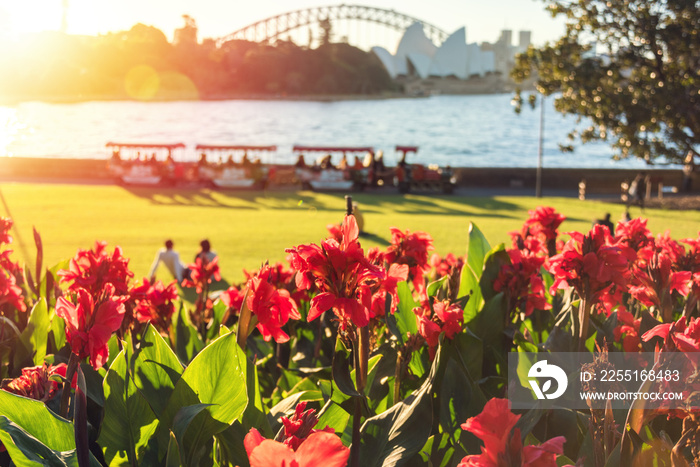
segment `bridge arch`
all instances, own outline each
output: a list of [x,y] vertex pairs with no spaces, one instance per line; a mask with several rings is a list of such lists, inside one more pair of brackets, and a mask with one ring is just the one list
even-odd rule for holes
[[342,20],[354,20],[380,24],[392,29],[402,32],[415,22],[421,23],[428,38],[438,45],[442,43],[448,36],[446,32],[439,28],[414,17],[392,10],[360,5],[334,5],[302,9],[284,13],[264,19],[237,30],[226,36],[218,39],[217,43],[220,45],[228,41],[237,39],[257,42],[268,41],[276,38],[295,29],[315,25],[326,18],[332,22]]

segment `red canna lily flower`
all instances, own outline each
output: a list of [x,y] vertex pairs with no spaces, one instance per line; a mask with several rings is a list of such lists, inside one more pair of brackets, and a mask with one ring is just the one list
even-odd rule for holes
[[616,310],[627,310],[623,304],[623,294],[627,290],[615,285],[611,285],[603,290],[599,295],[595,305],[595,309],[597,313],[605,314],[607,318]]
[[378,291],[372,296],[371,315],[372,318],[380,316],[384,316],[386,309],[386,304],[387,296],[391,296],[391,305],[390,310],[392,314],[397,310],[398,301],[397,286],[399,282],[407,281],[409,270],[407,265],[392,264],[389,268],[386,278],[380,284]]
[[369,325],[372,297],[386,277],[386,273],[383,268],[371,264],[365,256],[358,240],[359,230],[354,216],[349,215],[344,218],[342,229],[342,241],[339,242],[332,238],[324,240],[320,245],[302,245],[286,250],[293,268],[297,271],[296,284],[300,290],[308,290],[314,287],[321,292],[312,299],[307,321],[313,321],[324,312],[332,309],[338,318],[343,329],[349,326],[363,327]]
[[425,286],[424,281],[424,274],[429,271],[430,267],[428,260],[429,251],[433,250],[433,239],[428,233],[421,231],[411,233],[408,229],[404,232],[397,228],[391,227],[391,233],[392,237],[391,244],[384,255],[384,259],[387,263],[391,264],[395,263],[408,265],[409,269],[409,278],[413,283],[415,288],[419,293],[424,290]]
[[700,318],[693,318],[688,324],[685,315],[674,323],[667,323],[658,325],[645,333],[642,337],[643,341],[648,341],[655,337],[661,337],[664,341],[663,351],[700,352]]
[[[350,450],[344,446],[331,427],[318,430],[314,428],[318,422],[318,418],[314,409],[306,409],[307,402],[299,402],[295,409],[295,413],[290,417],[282,416],[283,429],[279,431],[274,441],[264,439],[256,429],[251,429],[244,439],[244,445],[252,466],[282,466],[286,467],[297,466],[326,466],[326,460],[332,465],[345,466]],[[321,449],[313,457],[312,452]]]
[[505,292],[508,300],[508,305],[511,312],[519,313],[525,316],[531,315],[535,309],[542,310],[551,309],[551,305],[546,301],[544,291],[544,283],[540,274],[540,269],[545,259],[525,250],[511,249],[507,251],[512,263],[503,265],[494,283],[493,287],[496,292]]
[[577,232],[570,232],[571,239],[566,243],[561,253],[550,258],[548,262],[548,271],[553,274],[555,279],[549,293],[555,294],[556,288],[573,287],[581,297],[594,303],[607,288],[614,284],[621,287],[626,287],[630,273],[629,265],[636,257],[634,250],[621,244],[613,245],[609,230],[600,225],[595,225],[587,236]]
[[0,217],[0,244],[8,244],[12,243],[12,237],[9,233],[13,225],[13,220],[10,218]]
[[616,244],[623,244],[631,248],[636,251],[638,251],[647,246],[654,243],[654,239],[653,236],[647,227],[647,219],[638,218],[625,222],[619,222],[615,230],[615,237],[614,239]]
[[296,406],[295,411],[291,418],[284,416],[280,417],[284,427],[278,434],[275,440],[282,442],[296,452],[299,447],[311,434],[319,432],[325,432],[335,434],[334,430],[328,426],[320,430],[314,428],[318,422],[318,418],[314,409],[306,409],[307,402],[303,401]]
[[8,304],[21,312],[26,312],[27,308],[22,292],[23,292],[22,288],[17,285],[17,280],[12,271],[6,269],[4,264],[0,264],[0,307],[3,307],[3,305]]
[[700,272],[700,235],[698,238],[692,239],[691,238],[683,239],[682,242],[690,246],[689,251],[685,255],[685,257],[681,260],[682,268],[694,272],[692,273]]
[[633,353],[641,351],[640,328],[642,318],[634,319],[634,316],[629,312],[623,309],[618,309],[617,316],[618,325],[613,331],[613,335],[616,341],[621,342],[625,352]]
[[328,224],[326,227],[329,233],[331,238],[335,239],[339,244],[342,240],[342,226],[339,224]]
[[432,271],[430,280],[434,281],[448,275],[453,276],[457,275],[461,270],[464,264],[464,257],[457,257],[453,254],[449,253],[443,258],[435,252],[430,259],[430,264]]
[[251,467],[345,467],[350,453],[349,448],[345,447],[336,435],[323,431],[310,434],[296,451],[284,444],[273,440],[264,439],[254,428],[245,438],[244,443]]
[[442,301],[436,300],[432,306],[432,312],[429,302],[425,301],[421,307],[417,307],[413,310],[416,317],[419,334],[423,337],[428,345],[430,358],[432,360],[435,355],[436,348],[439,342],[439,336],[443,331],[447,339],[453,339],[456,333],[461,332],[463,324],[463,309],[456,304],[452,304],[447,300]]
[[[50,378],[55,375],[66,377],[67,365],[62,363],[54,366],[45,363],[42,365],[22,369],[22,374],[18,378],[3,381],[1,389],[25,397],[45,402],[51,399],[62,385],[58,380]],[[73,380],[72,384],[75,388],[76,375]]]
[[56,305],[56,314],[65,320],[66,326],[66,336],[72,350],[81,360],[89,356],[92,367],[98,369],[103,366],[108,357],[108,348],[107,344],[113,332],[119,329],[125,312],[124,304],[126,297],[115,296],[113,284],[105,284],[105,300],[95,303],[92,296],[85,289],[79,289],[74,296],[75,304],[64,297],[58,299]]
[[514,247],[520,250],[525,250],[534,255],[547,257],[555,255],[557,251],[557,244],[558,228],[566,217],[558,213],[551,207],[540,206],[534,210],[528,211],[529,217],[525,222],[520,232],[510,232]]
[[95,242],[94,250],[78,250],[76,256],[70,260],[69,270],[62,270],[57,273],[64,283],[70,282],[69,290],[76,291],[81,288],[90,292],[93,297],[97,297],[107,284],[112,284],[117,295],[124,295],[128,293],[128,280],[135,275],[128,268],[129,259],[122,256],[122,249],[118,245],[110,256],[106,250],[107,242]]
[[197,257],[194,264],[189,264],[188,267],[190,271],[190,277],[184,280],[182,285],[185,287],[195,287],[198,294],[201,294],[204,289],[208,290],[208,287],[212,280],[220,281],[221,279],[218,263],[218,256],[210,261],[203,260],[201,257]]
[[418,332],[426,341],[431,351],[431,358],[434,356],[435,350],[438,344],[441,331],[441,327],[431,319],[431,313],[429,308],[425,307],[417,307],[412,310],[416,316],[417,322]]
[[[657,345],[656,364],[663,368],[667,364],[672,368],[677,369],[681,375],[697,375],[700,370],[697,356],[700,351],[700,318],[693,318],[688,322],[686,317],[682,316],[678,321],[660,324],[643,334],[642,339],[647,342],[656,337],[662,338],[663,342],[661,347]],[[700,389],[700,384],[695,376],[681,377],[679,382],[663,380],[657,383],[659,392],[682,392],[684,401],[689,402]],[[696,404],[688,403],[681,403],[672,408],[657,409],[657,413],[665,414],[669,418],[673,417],[682,419],[691,414],[697,416],[699,411]]]
[[645,305],[649,307],[654,306],[660,311],[661,316],[666,323],[672,319],[673,307],[673,299],[672,295],[674,291],[684,297],[688,295],[690,290],[692,275],[691,271],[672,271],[672,257],[662,252],[655,252],[648,262],[646,268],[636,270],[629,288],[631,295]]
[[[669,257],[673,265],[677,265],[682,261],[685,255],[685,249],[683,245],[670,237],[670,232],[666,231],[663,235],[659,234],[653,243],[654,251],[659,253],[661,255]],[[652,257],[651,253],[648,257]]]
[[290,318],[298,320],[302,318],[297,309],[296,303],[292,300],[288,291],[284,289],[277,289],[270,282],[271,270],[268,265],[264,265],[256,276],[248,280],[248,295],[246,301],[248,308],[257,318],[258,322],[256,326],[263,336],[264,340],[269,342],[272,337],[278,343],[288,342],[289,336],[281,329]]
[[[277,263],[268,267],[269,271],[268,283],[269,282],[279,288],[285,288],[291,281],[294,276],[294,271],[290,269],[280,262]],[[243,271],[247,281],[254,277],[258,274],[259,271],[250,272],[244,269]]]
[[171,282],[167,287],[160,281],[151,284],[148,278],[144,278],[142,284],[132,288],[129,292],[130,300],[134,305],[134,314],[136,319],[141,323],[150,322],[160,331],[167,331],[170,326],[172,316],[175,310],[175,301],[178,297],[176,281]]
[[226,290],[221,292],[219,296],[220,298],[228,308],[232,309],[234,315],[238,315],[243,305],[244,293],[235,286],[233,285]]
[[508,466],[557,467],[556,458],[558,454],[563,454],[563,446],[566,440],[563,436],[553,438],[538,446],[522,446],[520,430],[514,427],[521,416],[510,412],[510,402],[506,399],[498,399],[494,398],[487,402],[482,413],[469,419],[461,426],[463,430],[469,431],[484,442],[481,454],[467,456],[462,459],[458,467],[497,467]]
[[547,240],[552,240],[557,238],[557,229],[566,218],[564,215],[557,213],[555,209],[547,206],[539,206],[533,211],[528,211],[529,217],[524,224],[528,229],[531,235],[544,237]]

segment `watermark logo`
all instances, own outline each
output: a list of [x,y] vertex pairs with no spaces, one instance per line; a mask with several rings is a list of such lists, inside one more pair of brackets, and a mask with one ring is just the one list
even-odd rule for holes
[[[541,400],[546,399],[555,399],[563,395],[568,385],[568,379],[566,373],[559,366],[547,363],[547,360],[543,360],[534,364],[530,369],[528,373],[529,383],[535,393],[536,397]],[[555,392],[551,392],[553,379],[557,385]],[[544,380],[544,384],[540,387],[540,380]]]

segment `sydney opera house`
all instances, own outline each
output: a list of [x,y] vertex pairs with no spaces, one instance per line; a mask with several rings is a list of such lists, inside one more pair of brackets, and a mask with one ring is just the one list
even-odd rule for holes
[[394,55],[382,47],[373,47],[373,51],[379,58],[392,78],[404,76],[413,76],[425,79],[435,77],[454,77],[465,80],[477,76],[485,76],[496,71],[506,76],[513,64],[515,55],[526,50],[530,42],[530,31],[521,31],[518,46],[511,45],[512,33],[509,29],[502,31],[499,41],[493,44],[486,43],[480,44],[466,42],[466,31],[464,27],[459,29],[452,34],[438,47],[427,37],[420,23],[415,23],[405,30]]

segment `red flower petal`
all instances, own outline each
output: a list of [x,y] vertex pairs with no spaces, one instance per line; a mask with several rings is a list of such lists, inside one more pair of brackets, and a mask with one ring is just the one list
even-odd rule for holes
[[330,293],[325,292],[319,294],[313,298],[311,302],[311,306],[307,317],[307,321],[311,321],[317,318],[324,312],[332,308],[336,299],[334,295]]
[[347,463],[350,452],[349,448],[345,447],[340,439],[334,434],[322,431],[309,435],[296,452],[296,457],[300,467],[344,467]]
[[264,439],[257,447],[255,447],[249,455],[250,467],[300,467],[296,460],[294,451],[285,445],[276,441]]

